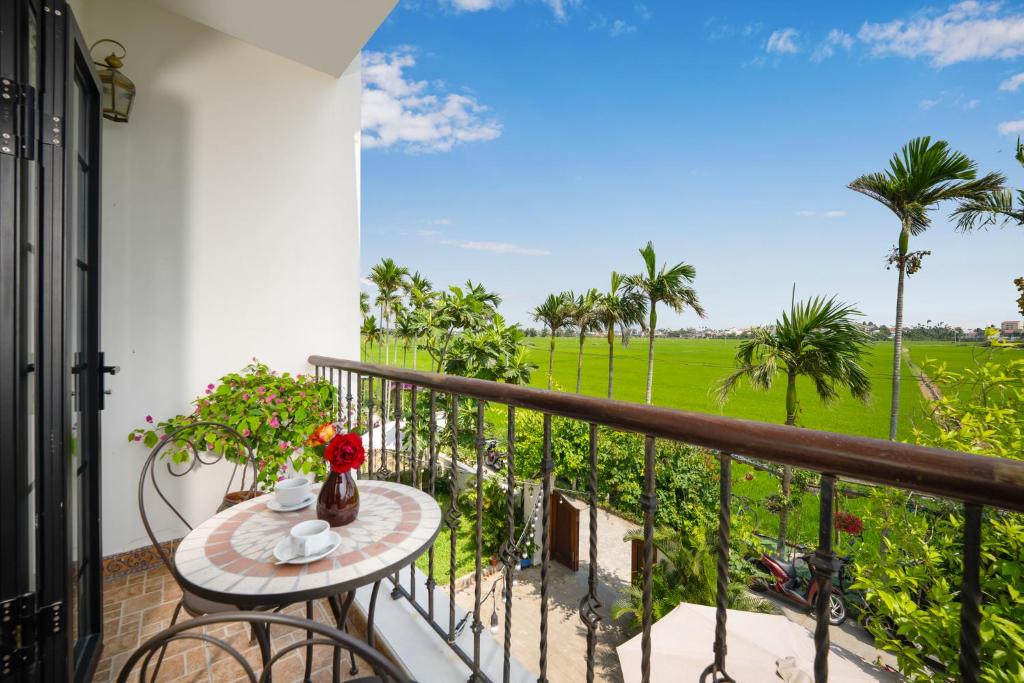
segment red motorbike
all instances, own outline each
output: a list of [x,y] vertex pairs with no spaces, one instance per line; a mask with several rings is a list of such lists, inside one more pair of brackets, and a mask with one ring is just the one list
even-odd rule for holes
[[[771,575],[772,581],[759,578],[760,588],[773,591],[809,611],[814,611],[818,590],[818,584],[812,577],[809,560],[813,557],[807,554],[799,555],[791,562],[763,552],[756,562]],[[840,625],[847,619],[846,602],[840,589],[833,583],[829,604],[829,624]],[[806,574],[797,570],[799,564],[806,568]]]

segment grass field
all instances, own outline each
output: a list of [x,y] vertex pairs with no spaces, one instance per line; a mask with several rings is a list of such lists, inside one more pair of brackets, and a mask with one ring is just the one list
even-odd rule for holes
[[[662,406],[769,422],[782,422],[784,418],[785,388],[783,379],[770,392],[759,392],[742,383],[724,406],[719,406],[712,391],[715,384],[731,371],[737,341],[730,340],[657,339],[655,347],[654,403]],[[865,405],[846,395],[830,406],[821,405],[810,382],[802,379],[798,385],[800,404],[799,424],[805,427],[856,435],[887,438],[892,350],[891,342],[879,342],[871,345],[864,363],[873,383],[872,399]],[[615,399],[643,402],[646,377],[646,339],[637,338],[627,347],[615,346]],[[935,342],[907,342],[906,347],[913,362],[919,367],[927,358],[945,362],[950,369],[962,369],[987,351],[978,345]],[[589,338],[585,341],[582,393],[604,397],[607,392],[607,342],[602,338]],[[902,372],[900,438],[909,438],[914,425],[924,425],[924,400],[918,384],[905,361]],[[566,391],[575,391],[577,339],[557,338],[556,343],[554,373],[556,387]],[[548,356],[548,338],[527,338],[525,342],[531,350],[531,358],[539,367],[532,377],[532,386],[545,387]],[[427,353],[418,353],[419,369],[430,370]],[[1024,352],[1004,351],[996,355],[997,359],[1019,354],[1024,358]],[[412,365],[412,355],[399,352],[399,361]],[[377,361],[376,348],[370,350],[366,360]]]

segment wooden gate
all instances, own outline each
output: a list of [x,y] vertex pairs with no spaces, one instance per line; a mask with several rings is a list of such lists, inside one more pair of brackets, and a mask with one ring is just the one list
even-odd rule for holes
[[578,571],[579,565],[579,508],[573,500],[556,491],[552,495],[550,499],[550,527],[549,531],[552,541],[551,558],[564,565],[574,571]]

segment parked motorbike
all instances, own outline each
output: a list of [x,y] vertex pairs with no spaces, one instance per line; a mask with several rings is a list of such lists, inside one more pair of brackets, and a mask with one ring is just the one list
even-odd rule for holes
[[[771,574],[771,580],[759,579],[760,584],[754,587],[775,592],[792,602],[810,611],[814,610],[818,592],[818,584],[812,577],[810,569],[811,554],[800,554],[790,561],[763,552],[754,562]],[[849,558],[838,558],[840,564],[838,585],[833,584],[829,600],[829,624],[840,625],[847,619],[846,599],[843,594],[842,579]],[[803,572],[799,571],[801,565],[807,569]]]
[[506,453],[497,450],[497,439],[491,439],[486,442],[485,461],[488,467],[497,472],[505,467]]

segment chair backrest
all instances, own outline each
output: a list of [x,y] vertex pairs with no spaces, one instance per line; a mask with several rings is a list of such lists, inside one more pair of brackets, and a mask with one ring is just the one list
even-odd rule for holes
[[[209,615],[178,623],[152,636],[130,655],[118,675],[117,683],[126,683],[136,670],[136,678],[141,683],[156,680],[162,651],[168,645],[176,641],[197,641],[206,643],[212,650],[209,661],[224,659],[237,663],[237,672],[232,671],[235,680],[246,680],[250,683],[262,683],[270,678],[276,665],[289,654],[300,649],[324,647],[332,649],[334,666],[341,666],[341,653],[347,651],[364,661],[377,678],[360,678],[355,680],[376,680],[400,683],[414,683],[379,652],[361,641],[335,628],[322,623],[290,615],[269,612],[241,611]],[[274,637],[288,643],[275,652],[266,652],[266,661],[249,661],[229,641],[229,636],[217,637],[215,633],[223,634],[224,630],[216,627],[231,623],[246,623],[267,634],[271,625],[285,628],[295,633],[289,638]],[[217,651],[223,652],[226,656],[218,655]]]
[[[166,465],[169,476],[179,478],[198,472],[205,466],[212,466],[227,458],[233,465],[225,490],[225,495],[230,491],[241,468],[241,490],[255,494],[259,470],[257,461],[245,438],[233,428],[216,422],[196,422],[166,433],[151,451],[141,471],[138,487],[138,503],[140,515],[147,534],[154,548],[174,578],[180,582],[175,566],[164,545],[156,538],[147,513],[147,478],[153,490],[166,507],[191,531],[193,525],[168,498],[161,486],[156,475],[161,455],[167,456],[174,452],[185,451],[188,462],[180,464],[184,469],[175,469],[173,462],[167,460]],[[207,447],[209,437],[218,443],[219,450],[212,450]],[[246,484],[251,471],[251,481],[247,489]]]

